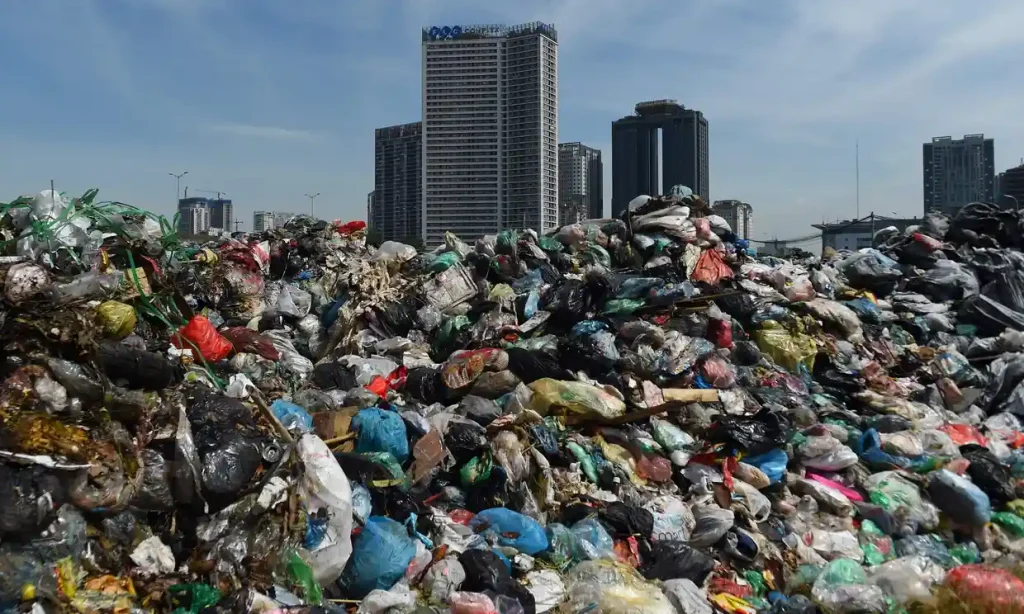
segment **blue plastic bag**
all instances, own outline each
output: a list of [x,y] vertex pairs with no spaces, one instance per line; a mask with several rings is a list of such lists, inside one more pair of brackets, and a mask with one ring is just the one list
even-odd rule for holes
[[547,549],[548,545],[548,539],[543,527],[533,519],[514,511],[504,508],[491,508],[481,512],[474,517],[470,524],[471,528],[487,537],[496,539],[497,543],[502,546],[512,547],[525,554],[534,555]]
[[845,305],[855,312],[858,317],[864,322],[875,323],[880,321],[881,311],[878,306],[867,298],[860,297],[855,299],[843,302]]
[[403,465],[408,459],[410,453],[405,423],[399,414],[377,408],[362,409],[353,419],[352,426],[358,433],[356,444],[356,452],[360,453],[379,452],[388,452]]
[[408,535],[407,529],[401,524],[389,518],[373,516],[369,518],[359,535],[354,539],[352,555],[338,583],[348,593],[357,598],[362,598],[375,589],[387,590],[393,587],[403,576],[409,564],[416,554],[416,541]]
[[614,541],[602,524],[594,517],[589,517],[572,525],[571,532],[576,539],[571,550],[573,558],[578,561],[604,559],[616,560],[616,555],[614,549]]
[[928,488],[928,493],[934,504],[955,522],[961,524],[979,527],[989,522],[992,513],[990,500],[987,494],[971,481],[948,470],[943,469],[933,473]]
[[872,468],[879,469],[891,469],[896,468],[905,469],[911,466],[911,460],[905,457],[893,455],[886,452],[881,448],[881,440],[877,430],[872,428],[867,430],[852,447],[861,459]]
[[313,418],[304,408],[296,404],[280,399],[274,401],[270,408],[273,413],[286,429],[291,430],[296,429],[304,433],[312,431],[313,425]]
[[771,483],[775,484],[780,482],[784,476],[789,459],[785,451],[781,449],[774,449],[759,455],[745,457],[741,460],[747,464],[758,468],[769,478]]
[[614,296],[619,299],[637,299],[644,298],[654,289],[663,287],[665,283],[664,279],[660,278],[637,277],[624,280],[616,290]]

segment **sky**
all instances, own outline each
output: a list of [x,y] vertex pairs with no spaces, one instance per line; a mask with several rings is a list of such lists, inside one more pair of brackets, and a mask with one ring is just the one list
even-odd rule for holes
[[329,218],[362,219],[373,180],[373,129],[421,119],[421,30],[423,26],[541,21],[554,24],[559,34],[559,141],[580,141],[605,151],[606,202],[611,194],[610,122],[631,112],[637,101],[670,98],[704,113],[709,123],[711,199],[739,198],[753,204],[755,238],[784,238],[807,234],[810,224],[856,216],[855,143],[860,142],[860,214],[915,215],[922,211],[921,144],[934,136],[984,132],[995,139],[996,172],[1020,163],[1024,153],[1024,81],[1018,77],[1024,50],[1024,3],[1014,0],[857,0],[353,0],[0,0],[0,57],[5,58],[0,85],[0,201],[46,188],[52,178],[58,189],[74,195],[96,186],[102,199],[121,201],[171,215],[177,186],[169,173],[190,172],[181,182],[191,190],[221,190],[235,202],[236,217],[251,229],[253,210],[307,211],[306,193],[320,192],[316,213]]

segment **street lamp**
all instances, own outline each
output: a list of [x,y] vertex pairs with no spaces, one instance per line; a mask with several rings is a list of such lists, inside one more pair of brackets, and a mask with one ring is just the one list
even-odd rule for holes
[[176,178],[176,197],[175,206],[177,206],[180,199],[180,182],[181,178],[188,174],[188,171],[185,171],[179,174],[171,173],[167,173],[171,176]]
[[1004,194],[1003,197],[1012,199],[1015,203],[1015,208],[1018,213],[1020,211],[1019,206],[1019,202],[1017,198],[1015,196],[1007,194]]
[[318,192],[314,194],[310,194],[306,193],[305,196],[310,199],[310,214],[312,218],[314,215],[314,202],[315,198],[319,196],[322,193]]

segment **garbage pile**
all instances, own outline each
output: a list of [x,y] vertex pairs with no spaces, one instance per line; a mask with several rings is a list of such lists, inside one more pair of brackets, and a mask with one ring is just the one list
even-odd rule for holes
[[392,241],[369,247],[364,224],[297,218],[283,228],[195,245],[181,240],[168,220],[119,203],[98,203],[94,191],[72,201],[50,190],[3,206],[0,430],[0,612],[357,612],[366,614],[765,613],[1024,612],[1024,498],[1018,498],[1024,467],[1024,237],[1020,215],[985,204],[968,205],[953,219],[931,214],[918,228],[879,230],[871,248],[794,261],[761,256],[690,190],[678,185],[669,196],[636,198],[620,219],[588,220],[545,234],[511,229],[467,243],[452,235],[429,253]]

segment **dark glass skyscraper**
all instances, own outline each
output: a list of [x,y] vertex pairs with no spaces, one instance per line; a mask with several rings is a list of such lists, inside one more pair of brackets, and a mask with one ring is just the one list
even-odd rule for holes
[[368,225],[381,233],[382,239],[407,242],[419,240],[421,235],[422,199],[422,122],[417,122],[375,129],[375,188],[369,201]]
[[[618,216],[633,198],[641,194],[666,194],[673,185],[686,185],[705,200],[709,200],[708,122],[700,111],[685,108],[673,99],[638,103],[633,114],[612,123],[612,215]],[[660,137],[661,160],[659,160],[659,133]],[[662,181],[659,187],[659,173]]]

